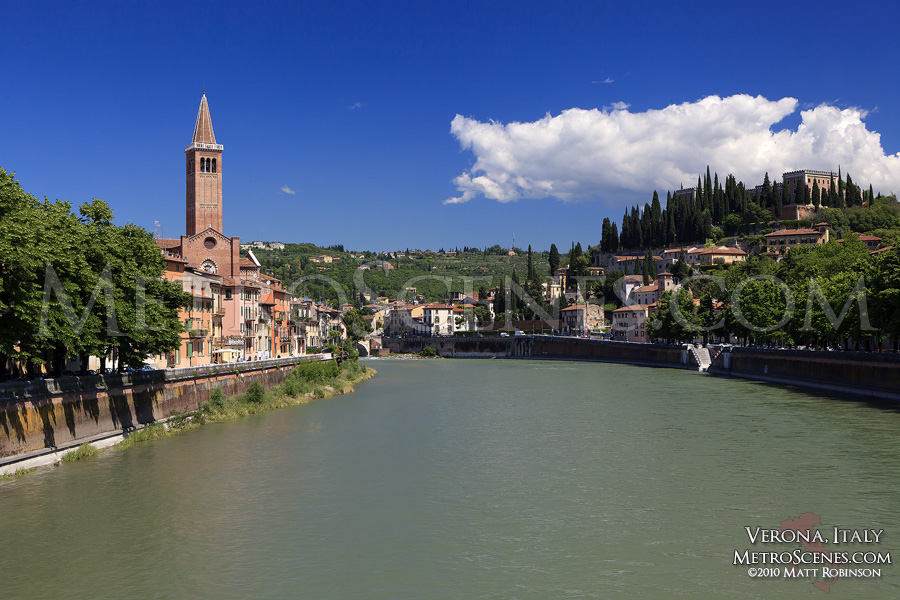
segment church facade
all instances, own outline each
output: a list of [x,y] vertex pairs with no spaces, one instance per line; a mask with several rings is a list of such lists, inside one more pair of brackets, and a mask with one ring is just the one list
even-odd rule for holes
[[191,305],[181,312],[185,330],[180,348],[156,360],[157,366],[169,368],[300,355],[305,352],[304,337],[297,334],[291,320],[291,297],[283,288],[279,280],[261,273],[260,264],[250,251],[249,257],[240,257],[240,238],[225,235],[223,221],[223,145],[216,142],[207,98],[204,92],[201,99],[191,143],[185,148],[186,208],[185,234],[177,238],[156,238],[166,262],[166,278],[180,282],[183,290],[191,295]]

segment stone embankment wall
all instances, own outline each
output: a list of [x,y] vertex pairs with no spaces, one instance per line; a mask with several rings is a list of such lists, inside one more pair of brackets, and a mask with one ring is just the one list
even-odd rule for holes
[[54,448],[103,434],[121,433],[165,418],[175,411],[194,410],[207,401],[211,392],[220,386],[227,395],[242,394],[254,380],[267,387],[282,383],[292,367],[309,357],[280,359],[117,375],[73,377],[59,379],[0,384],[0,459],[48,448]]
[[426,347],[433,347],[441,356],[460,358],[488,358],[492,357],[564,359],[612,362],[651,366],[697,369],[696,360],[680,347],[608,341],[569,337],[527,335],[523,336],[474,338],[470,337],[446,338],[421,337],[399,338],[384,338],[383,345],[394,353],[419,353]]
[[816,352],[793,350],[767,350],[736,347],[717,356],[707,371],[711,373],[759,380],[895,401],[900,400],[900,356],[886,353],[834,352]]
[[533,340],[532,357],[538,358],[571,359],[623,363],[646,366],[681,368],[697,370],[698,366],[692,355],[680,347],[675,346],[608,341],[566,337],[536,336]]
[[382,346],[389,349],[391,353],[399,354],[420,353],[427,347],[435,349],[440,356],[462,358],[486,358],[511,356],[513,349],[513,340],[517,338],[485,337],[481,338],[471,337],[408,337],[406,338],[382,338]]

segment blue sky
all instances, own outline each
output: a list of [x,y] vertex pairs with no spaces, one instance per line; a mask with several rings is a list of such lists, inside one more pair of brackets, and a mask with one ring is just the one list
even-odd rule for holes
[[27,192],[77,204],[98,196],[112,205],[118,222],[131,221],[152,230],[158,220],[169,238],[184,232],[184,147],[190,140],[202,90],[207,90],[217,141],[224,144],[223,173],[226,234],[243,238],[344,245],[354,249],[432,248],[516,242],[541,248],[598,243],[603,216],[619,220],[627,204],[648,202],[653,191],[691,185],[706,164],[754,185],[764,171],[841,167],[877,190],[900,192],[900,38],[895,34],[900,12],[896,3],[650,3],[416,2],[172,3],[1,2],[6,26],[0,45],[4,68],[0,90],[0,167],[14,172]]

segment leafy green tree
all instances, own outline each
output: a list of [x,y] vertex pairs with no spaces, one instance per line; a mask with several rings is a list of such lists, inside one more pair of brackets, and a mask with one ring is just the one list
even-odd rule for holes
[[613,302],[618,306],[622,306],[623,302],[622,298],[623,294],[623,290],[622,286],[624,275],[623,271],[615,270],[611,270],[605,274],[602,284],[602,294],[607,302]]
[[670,343],[678,341],[691,341],[698,335],[701,326],[694,310],[694,301],[686,288],[679,288],[676,292],[668,291],[663,293],[657,302],[657,312],[650,317],[648,325],[651,339],[664,340]]
[[347,331],[347,337],[354,341],[359,341],[365,338],[367,333],[372,332],[371,323],[364,318],[357,309],[350,309],[344,313],[343,318]]
[[867,280],[869,284],[868,305],[871,316],[871,324],[880,329],[883,336],[888,337],[893,340],[893,347],[897,352],[900,339],[900,257],[894,252],[883,252],[876,256],[867,269]]
[[165,352],[179,344],[182,329],[177,310],[189,300],[179,286],[162,279],[164,264],[159,250],[149,233],[136,225],[113,226],[110,207],[97,199],[83,205],[76,216],[67,202],[39,202],[24,192],[12,176],[0,169],[0,270],[4,275],[0,288],[0,356],[23,361],[34,376],[39,365],[49,356],[48,370],[59,373],[67,357],[106,356],[113,352],[119,359],[119,367],[140,365],[146,356]]

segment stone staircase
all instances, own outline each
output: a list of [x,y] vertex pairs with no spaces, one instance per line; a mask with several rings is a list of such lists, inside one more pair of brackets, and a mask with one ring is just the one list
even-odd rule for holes
[[693,352],[699,366],[699,371],[706,371],[710,365],[712,361],[708,348],[701,346],[694,346]]

